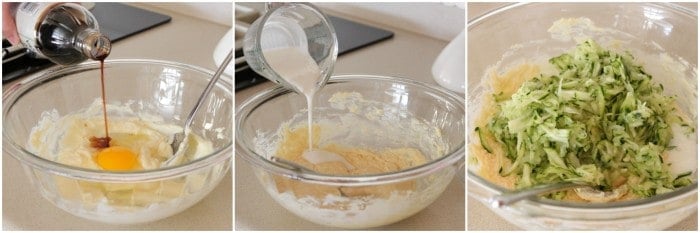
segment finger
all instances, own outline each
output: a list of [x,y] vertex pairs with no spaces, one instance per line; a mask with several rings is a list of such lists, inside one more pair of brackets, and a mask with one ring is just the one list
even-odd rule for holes
[[11,44],[15,45],[20,43],[20,39],[17,30],[15,21],[13,15],[11,11],[11,3],[2,2],[2,31],[3,35]]

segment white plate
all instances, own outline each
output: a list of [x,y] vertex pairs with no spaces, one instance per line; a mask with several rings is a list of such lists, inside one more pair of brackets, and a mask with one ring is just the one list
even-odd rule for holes
[[465,93],[465,81],[466,77],[465,72],[465,32],[464,30],[446,46],[435,61],[432,67],[432,73],[435,80],[441,86],[453,91],[461,93]]
[[[225,58],[232,49],[232,46],[234,42],[233,35],[233,31],[231,28],[222,38],[217,45],[215,49],[213,54],[213,58],[217,67],[219,67]],[[233,78],[233,73],[234,67],[233,63],[229,63],[227,67],[223,72]]]

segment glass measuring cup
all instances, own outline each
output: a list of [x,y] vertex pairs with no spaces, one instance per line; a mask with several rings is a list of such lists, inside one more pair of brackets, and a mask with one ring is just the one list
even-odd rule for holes
[[321,72],[321,76],[316,85],[321,88],[331,76],[338,52],[337,37],[334,29],[328,17],[323,14],[318,8],[308,3],[267,3],[267,12],[253,23],[244,38],[243,52],[248,65],[255,71],[267,79],[300,93],[302,92],[289,83],[273,69],[265,58],[264,52],[271,49],[296,48],[309,54],[317,64]]

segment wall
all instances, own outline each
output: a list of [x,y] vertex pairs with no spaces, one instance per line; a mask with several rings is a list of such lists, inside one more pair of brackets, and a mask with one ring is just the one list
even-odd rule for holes
[[213,22],[224,25],[232,26],[233,8],[232,3],[211,3],[189,2],[170,3],[152,2],[150,3],[139,3],[135,5],[143,4],[183,14]]
[[391,26],[447,41],[451,40],[459,34],[466,27],[465,20],[465,6],[464,2],[446,3],[439,3],[435,2],[425,3],[410,2],[398,3],[338,3],[314,3],[322,8],[348,18]]
[[[393,3],[357,3],[337,2],[335,3],[315,3],[316,5],[337,15],[356,20],[386,25],[425,35],[431,37],[447,41],[451,40],[465,28],[465,2],[441,3],[434,2],[422,3],[415,2]],[[140,3],[192,16],[225,25],[232,25],[231,17],[232,13],[232,7],[222,7],[225,3],[159,3]]]

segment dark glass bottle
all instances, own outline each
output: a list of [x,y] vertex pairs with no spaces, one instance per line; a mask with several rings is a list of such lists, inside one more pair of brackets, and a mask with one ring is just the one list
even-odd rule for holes
[[106,36],[100,33],[98,23],[92,14],[80,4],[72,3],[24,3],[18,4],[15,17],[19,34],[22,42],[35,57],[48,59],[55,63],[63,65],[77,64],[87,59],[102,60],[109,55],[111,48],[111,42]]

